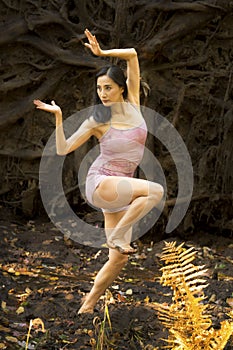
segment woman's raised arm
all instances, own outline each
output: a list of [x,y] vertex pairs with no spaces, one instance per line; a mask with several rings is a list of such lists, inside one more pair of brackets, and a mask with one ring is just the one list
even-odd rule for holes
[[127,64],[127,78],[128,96],[128,100],[136,105],[140,105],[140,72],[138,59],[136,50],[133,48],[118,49],[102,50],[95,36],[91,34],[91,32],[86,28],[85,34],[89,42],[84,45],[89,48],[96,56],[100,56],[117,57],[121,59],[126,60]]

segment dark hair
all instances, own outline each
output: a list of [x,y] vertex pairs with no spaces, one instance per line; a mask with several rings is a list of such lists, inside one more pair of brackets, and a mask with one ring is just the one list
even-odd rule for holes
[[[126,78],[123,71],[119,66],[115,65],[110,65],[102,68],[101,69],[96,75],[96,86],[97,84],[97,79],[102,76],[106,75],[110,78],[117,84],[124,89],[122,94],[124,99],[126,99],[128,95],[128,91],[126,82]],[[93,116],[95,120],[96,121],[102,123],[109,121],[111,118],[111,108],[109,107],[104,106],[101,101],[96,90],[95,91],[95,104],[93,112]]]

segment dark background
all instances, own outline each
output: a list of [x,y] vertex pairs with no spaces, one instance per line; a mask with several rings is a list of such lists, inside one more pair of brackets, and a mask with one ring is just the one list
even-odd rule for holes
[[[20,1],[0,0],[1,31],[0,72],[0,199],[1,211],[4,215],[8,211],[23,218],[38,218],[46,215],[41,202],[38,187],[39,176],[38,171],[43,148],[54,129],[54,120],[52,115],[36,110],[32,102],[35,97],[48,102],[53,99],[62,107],[64,119],[76,112],[93,104],[94,74],[107,61],[102,59],[95,57],[82,45],[85,40],[84,31],[86,27],[95,34],[103,48],[133,47],[137,50],[140,62],[142,82],[142,103],[168,119],[176,128],[182,137],[191,156],[194,172],[194,188],[192,200],[186,216],[176,231],[181,237],[203,230],[213,233],[231,236],[233,228],[232,211],[233,162],[232,69],[233,45],[233,6],[231,1],[222,0],[196,1],[84,0]],[[91,139],[88,144],[66,158],[64,170],[64,188],[71,205],[80,214],[95,223],[90,208],[79,194],[77,186],[77,169],[80,161],[95,141]],[[177,190],[177,175],[175,165],[170,155],[155,138],[149,136],[148,145],[160,162],[166,176],[168,190],[166,207],[154,231],[164,232],[168,217],[174,206]],[[124,63],[111,59],[111,63],[120,63],[124,68]]]

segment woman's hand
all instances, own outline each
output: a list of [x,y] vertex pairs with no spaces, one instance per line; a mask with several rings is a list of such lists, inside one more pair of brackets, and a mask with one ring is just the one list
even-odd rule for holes
[[51,100],[51,104],[47,104],[39,100],[34,100],[33,102],[35,105],[37,109],[39,109],[52,113],[56,114],[61,113],[61,110],[59,106],[54,103],[56,102],[52,101]]
[[87,28],[84,32],[89,42],[90,43],[85,43],[85,46],[89,48],[92,52],[93,54],[97,56],[101,56],[102,55],[102,51],[98,42],[95,36],[91,34],[91,33]]

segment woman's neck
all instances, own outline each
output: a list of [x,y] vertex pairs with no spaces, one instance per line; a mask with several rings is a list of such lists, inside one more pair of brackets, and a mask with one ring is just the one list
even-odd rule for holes
[[125,112],[125,108],[126,102],[123,100],[122,102],[118,102],[113,104],[111,107],[111,109],[112,117],[116,116],[120,116],[124,117]]

